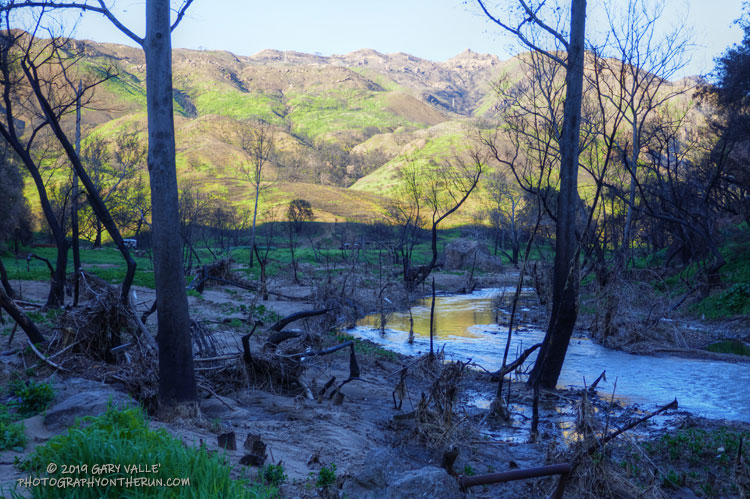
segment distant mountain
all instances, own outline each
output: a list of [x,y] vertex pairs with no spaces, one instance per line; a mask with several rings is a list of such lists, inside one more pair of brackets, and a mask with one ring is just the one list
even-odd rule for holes
[[[250,186],[241,179],[237,166],[248,159],[236,140],[237,131],[257,120],[265,120],[275,126],[278,155],[268,169],[267,179],[275,179],[262,206],[286,203],[296,197],[306,197],[321,220],[378,218],[387,205],[406,155],[424,160],[444,158],[466,145],[467,132],[481,117],[491,117],[497,100],[490,86],[502,74],[521,80],[520,56],[503,62],[493,55],[465,51],[444,62],[434,62],[402,53],[384,54],[367,48],[343,55],[322,56],[289,51],[265,50],[251,56],[237,56],[225,51],[203,51],[176,49],[173,54],[173,71],[178,172],[180,182],[197,185],[240,204],[250,201]],[[96,76],[112,70],[117,74],[97,88],[93,101],[82,117],[88,133],[111,141],[119,129],[135,126],[145,136],[145,59],[142,50],[120,45],[71,40],[73,50],[84,54],[83,68]]]
[[[479,54],[468,50],[445,62],[434,62],[402,53],[384,54],[368,49],[328,57],[289,51],[265,50],[248,57],[221,51],[174,50],[173,69],[179,178],[229,196],[234,202],[244,202],[248,184],[242,182],[235,166],[246,157],[232,138],[232,132],[260,118],[276,126],[279,156],[270,168],[268,177],[281,179],[271,189],[271,203],[283,203],[296,191],[291,184],[320,185],[319,189],[307,189],[313,207],[322,218],[363,217],[363,211],[350,212],[353,205],[339,207],[327,200],[396,157],[408,142],[437,140],[447,133],[446,145],[460,139],[461,127],[454,124],[469,119],[486,100],[491,82],[506,64],[493,55]],[[71,40],[72,49],[85,55],[83,63],[94,75],[114,70],[117,75],[98,87],[90,107],[83,115],[88,133],[111,139],[122,127],[137,127],[145,133],[145,58],[141,50],[121,45]],[[386,205],[388,200],[378,196],[388,192],[365,194],[361,186],[346,195],[363,198],[361,206]]]

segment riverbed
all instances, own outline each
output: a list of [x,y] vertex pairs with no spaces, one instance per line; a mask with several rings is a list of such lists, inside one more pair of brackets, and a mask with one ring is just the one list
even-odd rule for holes
[[[637,404],[648,410],[677,398],[680,408],[707,418],[750,422],[750,364],[686,358],[667,355],[634,355],[606,348],[575,332],[569,347],[559,381],[559,387],[581,387],[592,382],[606,369],[606,380],[599,383],[598,388],[601,393],[615,393],[617,398],[629,404]],[[473,361],[491,372],[500,368],[507,338],[507,326],[498,326],[495,322],[494,299],[504,292],[509,296],[515,289],[482,289],[466,295],[437,296],[434,323],[434,349],[444,349],[447,360]],[[419,355],[429,351],[430,301],[423,300],[412,308],[415,340],[408,344],[409,312],[401,312],[390,315],[384,334],[377,327],[377,316],[367,316],[347,333],[369,340],[387,349],[408,355]],[[517,313],[518,329],[514,331],[510,347],[509,362],[516,358],[517,353],[543,339],[545,332],[523,321],[524,314],[530,310],[521,307]],[[535,352],[528,360],[529,365],[535,360]]]

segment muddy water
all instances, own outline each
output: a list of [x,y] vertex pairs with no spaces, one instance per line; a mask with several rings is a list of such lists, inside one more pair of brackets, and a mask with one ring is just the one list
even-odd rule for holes
[[[629,403],[638,404],[647,409],[667,403],[677,398],[681,408],[701,416],[750,422],[750,365],[743,363],[736,364],[707,360],[681,358],[672,356],[638,356],[607,349],[585,338],[574,336],[569,347],[559,382],[560,387],[583,387],[585,381],[590,384],[605,368],[607,381],[599,384],[600,392],[611,392],[617,379],[616,395]],[[499,370],[506,341],[507,327],[496,326],[492,301],[502,290],[479,290],[469,295],[442,296],[436,299],[434,348],[445,348],[446,358],[465,361],[469,359],[489,370]],[[429,351],[429,301],[423,301],[412,308],[415,338],[414,344],[408,344],[409,312],[393,314],[389,319],[385,334],[376,329],[377,317],[369,316],[361,320],[357,327],[348,331],[352,335],[368,339],[386,348],[410,355],[417,355]],[[517,352],[542,340],[544,332],[523,324],[524,308],[519,313],[520,325],[511,342],[509,360],[514,359]],[[530,363],[535,359],[535,354],[530,357]],[[508,289],[506,295],[514,291]]]

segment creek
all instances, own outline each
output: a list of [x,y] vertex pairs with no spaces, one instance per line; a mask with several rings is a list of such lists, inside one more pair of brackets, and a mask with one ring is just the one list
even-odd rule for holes
[[[648,410],[677,398],[680,409],[708,418],[750,422],[750,364],[688,358],[666,355],[655,356],[630,354],[606,348],[575,332],[568,349],[558,386],[580,388],[592,382],[605,370],[607,380],[599,383],[598,392],[611,394],[616,380],[615,397],[629,404],[636,404]],[[494,298],[504,291],[507,297],[513,294],[515,288],[479,290],[467,295],[437,296],[434,323],[434,348],[443,349],[447,360],[469,360],[492,372],[500,368],[507,337],[507,326],[498,326],[495,322]],[[409,312],[394,313],[389,317],[384,335],[377,328],[377,315],[368,316],[359,321],[356,327],[347,331],[350,335],[371,341],[387,349],[414,356],[429,352],[430,299],[424,299],[412,308],[415,340],[408,344]],[[509,363],[525,348],[542,341],[545,332],[524,323],[524,314],[530,310],[521,307],[517,314],[518,331],[514,331],[508,358]],[[533,363],[535,352],[526,363]]]

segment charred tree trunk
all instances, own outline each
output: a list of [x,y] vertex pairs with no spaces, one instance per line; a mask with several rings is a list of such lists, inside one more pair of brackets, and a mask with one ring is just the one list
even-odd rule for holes
[[33,343],[41,343],[46,340],[36,326],[20,308],[15,304],[2,287],[0,287],[0,307],[8,312],[8,313],[20,326],[24,331],[29,339]]
[[151,189],[155,284],[157,301],[159,360],[159,410],[162,418],[171,419],[179,415],[197,415],[197,390],[194,376],[190,321],[181,250],[182,244],[179,228],[178,191],[176,172],[173,111],[170,6],[169,0],[146,0],[146,36],[143,45],[146,57],[146,77],[149,143],[148,162]]
[[[74,169],[75,174],[85,186],[91,206],[99,223],[103,224],[120,251],[127,265],[126,275],[121,286],[121,302],[127,306],[130,288],[135,275],[136,263],[132,258],[116,225],[100,196],[98,195],[96,187],[86,172],[74,147],[69,141],[53,111],[51,106],[40,85],[40,79],[35,68],[27,58],[22,66],[27,79],[34,92],[35,96],[47,119],[50,127],[56,138],[63,148]],[[67,250],[68,244],[62,232],[62,244],[58,243],[58,264],[55,270],[56,277],[61,266],[59,262],[63,260],[62,271],[63,286],[65,281],[65,271],[67,260]],[[65,247],[64,252],[59,249]]]
[[[78,213],[79,191],[79,181],[77,173],[73,172],[73,190],[71,206],[71,219],[72,245],[74,265],[74,290],[73,307],[78,306],[79,296],[80,272],[81,268],[79,239],[79,220]],[[80,81],[77,90],[76,111],[75,153],[80,157],[80,149],[81,135],[80,131],[81,119],[81,101],[82,85]]]
[[567,64],[566,83],[561,150],[560,183],[556,229],[556,250],[553,275],[553,297],[551,319],[540,352],[529,379],[531,385],[554,389],[557,383],[577,317],[578,307],[578,289],[576,219],[578,200],[577,182],[578,172],[579,142],[583,85],[584,40],[585,30],[586,0],[571,0],[571,25]]
[[3,264],[0,258],[0,281],[7,295],[11,298],[15,298],[15,293],[9,281],[7,271]]
[[92,248],[97,249],[102,247],[102,233],[103,231],[101,222],[97,219],[95,222],[95,226],[96,230],[95,239]]

